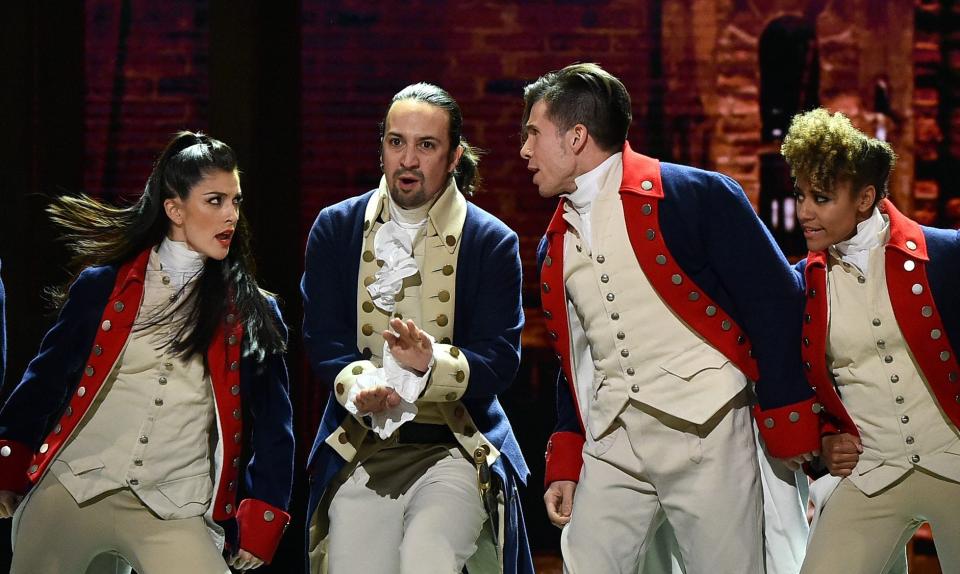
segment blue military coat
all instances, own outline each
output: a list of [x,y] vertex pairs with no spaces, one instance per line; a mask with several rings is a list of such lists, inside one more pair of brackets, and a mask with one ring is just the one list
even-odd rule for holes
[[[900,331],[942,410],[955,426],[960,427],[960,365],[957,360],[960,342],[960,231],[939,229],[919,225],[898,211],[889,199],[879,202],[879,209],[889,218],[890,232],[884,255],[887,290]],[[843,404],[827,369],[826,346],[828,333],[827,252],[810,252],[796,267],[805,284],[806,304],[804,319],[802,351],[810,382],[823,406],[821,433],[841,432],[859,436],[859,431]]]
[[[69,442],[126,344],[143,296],[145,270],[149,253],[148,249],[126,264],[86,268],[75,281],[56,322],[45,336],[39,352],[0,412],[0,489],[24,493],[37,484],[61,448]],[[225,528],[230,544],[238,544],[265,561],[270,561],[289,518],[286,512],[292,487],[293,461],[292,407],[289,400],[287,372],[283,356],[276,353],[259,362],[241,352],[246,346],[242,322],[229,313],[208,349],[207,358],[218,419],[222,451],[221,472],[214,493],[212,518]],[[245,468],[240,465],[244,440],[247,436],[252,454]],[[270,301],[283,329],[276,301]],[[245,408],[250,416],[242,416]]]
[[[520,341],[523,319],[520,295],[521,274],[517,236],[499,220],[469,202],[463,227],[457,264],[454,332],[452,341],[466,356],[470,366],[470,382],[461,400],[481,433],[502,453],[492,468],[505,486],[504,572],[534,572],[516,485],[525,483],[529,473],[519,446],[497,396],[511,384],[519,367]],[[344,366],[364,358],[357,346],[357,290],[364,224],[365,209],[375,190],[323,209],[313,225],[307,242],[305,272],[301,286],[305,309],[304,334],[306,349],[313,372],[330,388]],[[308,525],[330,480],[346,462],[324,442],[349,415],[331,393],[308,462],[310,486]]]
[[[640,268],[663,300],[679,317],[755,382],[759,405],[753,409],[769,453],[784,458],[819,449],[817,404],[804,378],[798,349],[802,298],[799,282],[737,183],[722,174],[659,161],[634,152],[627,143],[623,150],[623,174],[619,193],[623,204],[628,234]],[[563,286],[563,240],[566,227],[560,204],[538,249],[541,277],[541,294],[548,331],[563,366],[557,388],[558,425],[548,444],[546,481],[579,480],[584,435],[571,367],[566,295]]]

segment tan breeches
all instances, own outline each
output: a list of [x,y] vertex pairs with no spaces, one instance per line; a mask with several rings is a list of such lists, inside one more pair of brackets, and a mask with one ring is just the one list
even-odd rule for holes
[[229,570],[209,534],[201,516],[186,519],[164,520],[151,513],[129,489],[111,492],[79,506],[54,476],[48,474],[26,499],[16,528],[11,574],[115,574],[129,571],[128,563],[140,574],[169,574],[175,572],[189,572],[199,574],[229,574]]
[[914,469],[901,480],[890,487],[872,496],[867,496],[848,480],[842,480],[825,504],[809,545],[801,574],[826,574],[841,571],[845,574],[876,574],[887,571],[891,564],[901,556],[903,546],[924,522],[930,523],[942,573],[960,573],[960,484]]
[[584,466],[575,494],[571,521],[565,528],[560,539],[566,573],[572,574],[636,574],[659,526],[667,519],[674,530],[687,574],[727,573],[763,574],[762,497],[752,423],[746,397],[736,399],[703,425],[694,425],[631,401],[610,433],[584,445]]

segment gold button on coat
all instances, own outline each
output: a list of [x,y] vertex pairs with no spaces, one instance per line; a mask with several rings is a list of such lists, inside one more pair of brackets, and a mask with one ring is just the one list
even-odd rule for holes
[[437,316],[436,321],[439,326],[443,327],[447,325],[448,323],[448,319],[446,315],[442,314],[441,314]]

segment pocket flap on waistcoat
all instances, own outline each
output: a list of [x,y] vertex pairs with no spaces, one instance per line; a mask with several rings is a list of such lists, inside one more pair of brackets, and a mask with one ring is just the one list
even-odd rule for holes
[[65,461],[74,475],[78,476],[91,471],[103,468],[105,464],[98,455],[91,455],[82,457],[69,461]]
[[854,470],[858,475],[863,476],[883,465],[885,461],[884,459],[877,459],[873,458],[867,459],[861,458],[856,466]]
[[668,359],[659,367],[669,373],[688,381],[701,372],[712,369],[720,369],[730,361],[714,349],[698,346],[680,353]]
[[157,489],[172,502],[180,508],[190,503],[207,504],[211,499],[213,487],[209,474],[204,474],[182,478],[157,484]]

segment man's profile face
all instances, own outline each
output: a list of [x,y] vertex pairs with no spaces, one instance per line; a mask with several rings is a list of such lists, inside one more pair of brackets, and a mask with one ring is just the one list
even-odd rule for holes
[[576,190],[575,180],[577,167],[574,153],[568,142],[572,129],[561,134],[557,125],[549,118],[547,104],[542,99],[533,105],[524,128],[524,140],[520,152],[521,157],[527,161],[527,169],[533,173],[533,182],[538,188],[540,196],[547,198],[563,193],[570,193]]
[[458,144],[455,153],[450,154],[451,144],[449,137],[449,116],[445,110],[424,102],[413,100],[401,100],[392,105],[386,116],[381,150],[383,169],[392,201],[398,206],[408,209],[423,206],[441,194],[447,185],[449,175],[454,169],[463,149]]

